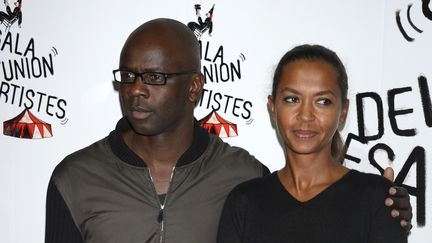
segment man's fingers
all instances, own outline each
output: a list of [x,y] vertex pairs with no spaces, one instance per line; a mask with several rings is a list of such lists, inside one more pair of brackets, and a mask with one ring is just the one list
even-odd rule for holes
[[400,223],[401,227],[405,229],[407,233],[410,233],[410,231],[412,228],[413,227],[411,223],[404,220],[401,220]]
[[398,218],[399,216],[400,215],[398,210],[393,209],[391,212],[391,216],[394,218]]
[[[406,209],[407,210],[411,210],[411,206],[410,204],[409,197],[403,197],[391,196],[391,197],[386,199],[385,202],[386,205],[398,210],[402,210]],[[392,203],[388,203],[391,199]]]
[[385,203],[386,206],[392,206],[394,202],[393,201],[391,198],[386,198]]
[[400,225],[404,228],[406,232],[410,232],[412,227],[411,222],[412,216],[412,210],[410,202],[409,194],[406,188],[394,186],[389,189],[389,197],[385,199],[385,205],[392,208],[391,216],[400,220]]
[[393,209],[391,212],[392,217],[395,218],[401,219],[401,221],[405,221],[410,222],[413,216],[411,211],[409,210],[399,210]]
[[394,171],[391,167],[387,167],[384,171],[383,176],[389,180],[393,182],[394,180]]
[[400,224],[403,229],[407,232],[409,233],[412,227],[413,227],[411,223],[412,215],[411,211],[407,210],[397,210],[393,209],[391,212],[392,217],[400,220]]
[[408,211],[412,211],[411,210],[410,198],[408,192],[405,188],[401,187],[394,186],[389,189],[389,193],[390,195],[385,201],[385,205],[390,206],[395,209],[400,210],[407,209]]
[[406,188],[397,186],[394,186],[389,189],[389,194],[393,197],[409,197],[409,194]]
[[385,203],[386,206],[391,206],[398,209],[400,208],[404,209],[405,208],[410,208],[409,196],[408,192],[405,188],[396,186],[389,188],[389,196],[386,198]]

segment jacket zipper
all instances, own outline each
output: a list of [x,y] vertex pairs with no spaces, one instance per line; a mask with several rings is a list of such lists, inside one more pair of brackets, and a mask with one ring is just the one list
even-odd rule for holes
[[168,187],[163,203],[160,203],[159,196],[154,185],[153,179],[151,175],[150,169],[148,168],[149,175],[153,185],[154,191],[156,195],[156,198],[159,204],[160,208],[157,220],[158,221],[160,225],[159,231],[159,243],[163,243],[164,227],[164,222],[165,224],[164,217],[164,208],[166,204],[167,199],[169,190],[171,186],[172,179],[174,175],[175,167],[173,167],[170,178]]

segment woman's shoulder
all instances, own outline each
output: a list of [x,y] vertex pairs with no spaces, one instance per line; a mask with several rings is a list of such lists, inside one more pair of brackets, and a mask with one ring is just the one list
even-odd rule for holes
[[277,186],[278,180],[277,171],[272,173],[265,176],[252,179],[246,181],[241,183],[234,187],[234,188],[231,193],[237,196],[239,196],[256,197],[254,196],[260,197],[264,194],[265,194],[274,189],[275,186]]
[[394,185],[391,181],[380,175],[371,173],[362,172],[355,170],[351,170],[350,172],[349,183],[354,186],[355,186],[364,190],[385,191],[387,191],[390,187]]

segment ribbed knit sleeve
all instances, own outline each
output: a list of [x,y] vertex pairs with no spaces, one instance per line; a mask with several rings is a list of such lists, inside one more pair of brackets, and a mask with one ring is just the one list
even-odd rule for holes
[[266,167],[263,163],[262,166],[263,168],[262,169],[263,171],[262,176],[266,176],[272,173],[270,171],[268,168],[269,167]]
[[48,186],[47,196],[46,203],[46,213],[45,236],[45,243],[82,243],[83,241],[80,233],[73,220],[70,212],[62,196],[58,190],[53,180],[51,179]]

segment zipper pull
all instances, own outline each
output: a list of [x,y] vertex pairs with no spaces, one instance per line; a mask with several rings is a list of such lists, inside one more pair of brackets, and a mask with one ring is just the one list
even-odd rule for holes
[[163,220],[163,209],[160,209],[157,219],[158,223],[161,223]]

